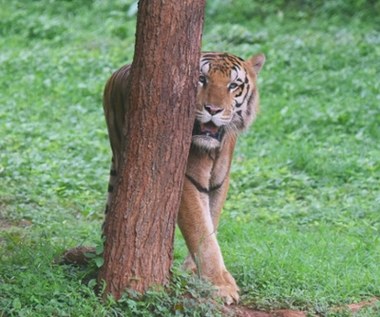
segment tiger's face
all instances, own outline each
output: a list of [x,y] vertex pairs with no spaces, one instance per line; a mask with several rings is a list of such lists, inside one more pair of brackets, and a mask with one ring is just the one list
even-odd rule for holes
[[265,61],[265,56],[261,54],[254,56],[246,61],[236,56],[225,53],[203,53],[200,62],[200,71],[196,110],[196,118],[192,135],[192,144],[198,147],[208,150],[220,147],[226,137],[236,136],[237,133],[247,128],[255,117],[258,110],[258,91],[256,85],[257,76]]

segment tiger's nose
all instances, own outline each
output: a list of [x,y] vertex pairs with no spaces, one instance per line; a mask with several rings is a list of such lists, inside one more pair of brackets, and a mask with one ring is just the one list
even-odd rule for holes
[[223,111],[223,108],[220,107],[212,104],[208,104],[204,105],[205,110],[209,113],[209,114],[214,115]]

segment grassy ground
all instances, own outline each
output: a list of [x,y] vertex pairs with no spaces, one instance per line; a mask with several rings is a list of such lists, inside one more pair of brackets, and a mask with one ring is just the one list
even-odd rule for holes
[[[261,78],[262,112],[254,127],[240,139],[234,160],[231,188],[219,231],[219,235],[226,262],[241,288],[242,304],[266,310],[287,307],[301,309],[324,316],[349,316],[345,313],[333,312],[332,307],[380,295],[380,7],[376,1],[293,1],[287,4],[280,0],[270,3],[246,0],[208,2],[203,49],[227,51],[246,57],[262,51],[268,56]],[[179,314],[195,316],[215,315],[210,303],[181,298],[180,294],[190,290],[202,298],[208,288],[177,271],[170,295],[152,291],[144,303],[125,298],[119,305],[109,301],[102,306],[92,291],[93,281],[88,276],[95,268],[83,269],[54,265],[53,259],[72,246],[99,244],[106,192],[110,154],[101,104],[102,87],[111,72],[132,59],[135,19],[132,1],[0,1],[0,247],[0,316],[126,316]],[[175,272],[186,252],[179,233],[176,240]],[[378,306],[362,311],[358,316],[380,316]]]

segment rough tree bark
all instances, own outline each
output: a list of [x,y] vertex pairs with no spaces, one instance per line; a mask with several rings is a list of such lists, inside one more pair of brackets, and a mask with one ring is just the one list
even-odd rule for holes
[[127,84],[126,113],[123,135],[125,140],[120,174],[111,205],[106,217],[104,232],[106,238],[104,252],[104,264],[99,272],[98,280],[106,282],[105,294],[112,294],[117,300],[127,287],[143,293],[153,285],[164,285],[169,281],[172,261],[173,242],[177,211],[179,207],[184,175],[191,138],[191,133],[194,120],[194,109],[199,70],[200,46],[203,23],[205,0],[186,0],[176,1],[154,0],[140,0],[138,14],[135,53]]

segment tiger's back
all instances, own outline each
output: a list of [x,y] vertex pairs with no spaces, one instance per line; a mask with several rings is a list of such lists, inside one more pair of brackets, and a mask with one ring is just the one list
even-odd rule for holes
[[125,65],[114,73],[107,82],[104,92],[103,99],[103,107],[105,115],[108,131],[111,147],[112,149],[114,169],[117,171],[122,151],[123,133],[123,127],[125,118],[126,110],[125,108],[127,95],[127,84],[131,65]]

